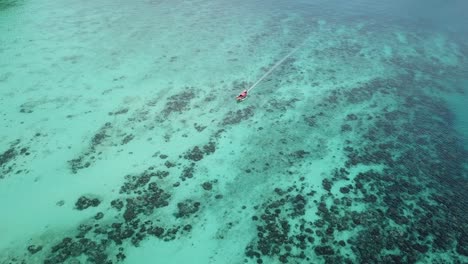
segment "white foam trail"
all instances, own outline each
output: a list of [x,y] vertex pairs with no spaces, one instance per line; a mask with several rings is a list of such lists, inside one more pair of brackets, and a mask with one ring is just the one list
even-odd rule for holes
[[280,65],[289,57],[295,52],[303,45],[301,44],[289,53],[279,61],[259,79],[247,90],[249,92],[254,88],[264,79],[269,75]]

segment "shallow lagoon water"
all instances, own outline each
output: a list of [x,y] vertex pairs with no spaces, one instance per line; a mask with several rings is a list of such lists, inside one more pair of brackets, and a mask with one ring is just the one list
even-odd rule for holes
[[[172,1],[85,1],[53,0],[42,3],[9,0],[0,3],[0,103],[2,126],[0,133],[0,263],[464,263],[468,262],[467,169],[468,131],[466,109],[468,102],[468,47],[464,1],[445,3],[437,1],[387,1],[377,4],[370,1]],[[237,104],[233,97],[256,82],[267,71],[296,47],[300,47],[251,92],[247,100]]]

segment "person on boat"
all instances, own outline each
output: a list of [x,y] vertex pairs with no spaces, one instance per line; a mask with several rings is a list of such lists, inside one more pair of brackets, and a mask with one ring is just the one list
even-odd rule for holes
[[244,100],[247,96],[248,91],[246,90],[243,91],[243,92],[239,94],[236,98],[238,100]]

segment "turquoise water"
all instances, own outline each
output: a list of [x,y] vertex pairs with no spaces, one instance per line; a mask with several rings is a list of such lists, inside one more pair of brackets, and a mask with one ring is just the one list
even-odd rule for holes
[[[0,263],[398,263],[468,263],[468,181],[468,44],[464,1],[345,1],[140,1],[0,0],[0,114],[3,122],[0,137]],[[237,104],[235,96],[254,84],[278,62],[283,62],[250,91],[247,99]]]

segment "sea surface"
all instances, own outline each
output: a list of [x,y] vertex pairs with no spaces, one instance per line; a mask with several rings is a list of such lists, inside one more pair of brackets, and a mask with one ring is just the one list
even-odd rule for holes
[[[0,0],[0,264],[44,263],[155,264],[214,263],[468,263],[468,28],[468,1],[410,0],[377,1],[365,0],[237,0],[137,0],[133,1],[111,0]],[[235,96],[249,88],[248,99],[236,103]]]

